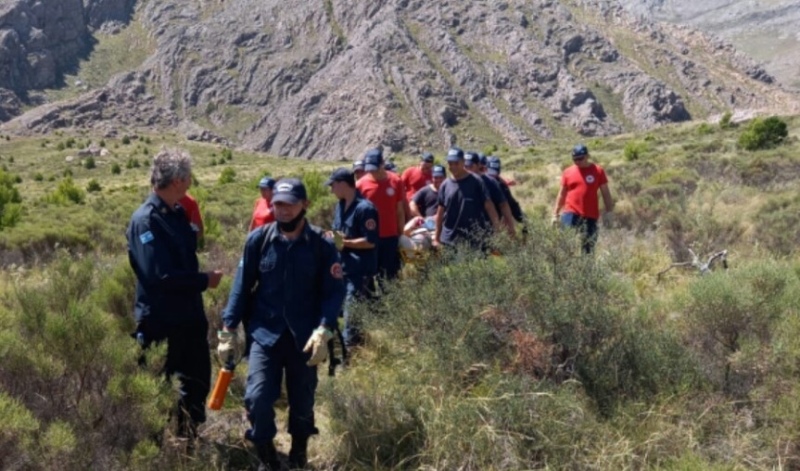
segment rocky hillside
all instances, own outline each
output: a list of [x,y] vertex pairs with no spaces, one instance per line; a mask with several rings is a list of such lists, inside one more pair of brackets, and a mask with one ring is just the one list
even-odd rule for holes
[[796,0],[758,0],[745,2],[733,0],[621,0],[625,7],[635,14],[648,19],[689,25],[719,36],[729,41],[738,49],[763,62],[766,70],[788,86],[800,89],[800,3]]
[[[554,135],[592,136],[653,127],[665,123],[704,118],[727,110],[752,109],[774,112],[798,112],[798,98],[775,85],[771,76],[725,43],[684,27],[658,25],[637,19],[615,1],[587,0],[472,1],[374,0],[281,1],[277,0],[139,0],[134,21],[147,29],[156,49],[136,70],[117,75],[106,85],[70,101],[42,105],[5,124],[0,131],[17,133],[46,132],[59,127],[91,128],[108,134],[129,128],[175,127],[193,139],[217,140],[281,155],[331,159],[359,154],[366,147],[381,144],[396,152],[415,152],[423,148],[439,149],[454,142],[473,147],[487,144],[530,145]],[[49,5],[83,12],[83,24],[92,27],[85,14],[101,1],[17,0],[15,5]],[[0,86],[24,103],[24,92],[2,77]],[[0,14],[0,29],[8,31],[7,15]],[[0,49],[0,62],[5,61],[6,49]]]

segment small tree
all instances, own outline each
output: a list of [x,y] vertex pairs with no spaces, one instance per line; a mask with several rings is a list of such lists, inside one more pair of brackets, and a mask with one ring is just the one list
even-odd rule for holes
[[88,183],[86,188],[87,192],[98,192],[102,190],[102,188],[98,181],[95,179],[91,179]]
[[117,175],[119,175],[121,172],[121,168],[119,164],[118,163],[114,163],[111,168],[111,170],[112,174]]
[[92,169],[96,168],[96,162],[93,156],[89,156],[84,162],[84,167],[87,169]]
[[738,146],[743,149],[751,151],[773,148],[783,143],[788,135],[787,123],[775,116],[764,119],[757,118],[752,121],[740,136],[738,140]]
[[235,182],[236,173],[233,168],[225,167],[220,175],[218,182],[220,184],[226,184]]

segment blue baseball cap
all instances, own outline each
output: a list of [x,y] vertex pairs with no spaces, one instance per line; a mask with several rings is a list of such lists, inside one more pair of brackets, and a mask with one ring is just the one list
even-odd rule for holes
[[446,176],[446,172],[444,167],[440,165],[434,165],[432,169],[432,176],[435,177],[444,177]]
[[487,166],[488,162],[488,160],[487,156],[483,153],[478,153],[479,161],[479,163],[483,166]]
[[396,172],[397,168],[396,164],[393,163],[395,162],[388,161],[390,162],[386,162],[384,166],[385,170],[393,172]]
[[489,157],[487,160],[487,174],[494,176],[498,176],[501,171],[501,162],[499,158],[495,157]]
[[446,158],[447,162],[453,162],[460,161],[464,159],[464,154],[463,150],[457,147],[449,148]]
[[471,152],[471,151],[465,153],[465,165],[469,167],[479,164],[480,160],[478,154],[475,152]]
[[433,163],[434,161],[434,157],[432,153],[428,152],[425,152],[421,155],[420,160],[429,163]]
[[383,159],[382,151],[377,148],[368,151],[365,155],[364,160],[364,169],[367,171],[377,171],[384,160]]
[[573,159],[576,158],[581,158],[587,156],[588,156],[589,152],[587,147],[583,144],[578,144],[573,147],[572,151],[572,155]]
[[364,164],[363,160],[355,160],[352,166],[353,168],[353,170],[360,169],[360,170],[364,170]]
[[262,189],[267,189],[265,188],[273,189],[275,185],[276,181],[276,180],[270,177],[263,177],[259,182],[258,186]]
[[273,192],[272,203],[278,202],[282,202],[290,204],[295,204],[307,200],[307,194],[305,186],[301,180],[294,178],[285,178],[278,181],[275,185]]
[[347,182],[351,187],[355,187],[355,177],[351,171],[345,168],[337,168],[333,172],[329,178],[326,182],[326,185],[329,186],[336,182]]

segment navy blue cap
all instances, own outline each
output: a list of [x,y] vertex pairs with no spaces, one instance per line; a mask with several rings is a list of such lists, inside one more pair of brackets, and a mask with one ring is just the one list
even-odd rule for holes
[[471,151],[465,153],[465,165],[469,167],[470,166],[474,165],[479,164],[480,160],[478,154],[475,152],[471,152]]
[[489,175],[496,176],[500,174],[501,170],[501,162],[499,158],[495,157],[489,157],[487,160],[487,172]]
[[464,159],[464,153],[462,149],[455,147],[449,149],[446,158],[447,162],[453,162],[460,161]]
[[364,169],[367,171],[377,171],[383,162],[383,158],[382,151],[376,148],[368,151],[365,155],[364,160]]
[[444,177],[446,176],[446,172],[444,167],[440,165],[434,165],[432,169],[432,176],[435,177]]
[[351,171],[345,168],[337,168],[331,175],[327,181],[326,180],[326,185],[330,186],[335,182],[347,182],[351,186],[355,186],[355,177]]
[[359,169],[364,170],[364,164],[363,160],[355,160],[353,164],[353,170]]
[[276,180],[270,177],[263,177],[259,182],[258,186],[262,189],[269,188],[269,189],[273,189],[275,185],[276,181]]
[[583,144],[579,144],[575,146],[574,146],[572,150],[572,157],[575,158],[579,158],[587,156],[589,153],[588,148]]
[[479,157],[479,161],[482,166],[487,166],[488,162],[488,160],[487,156],[483,153],[479,153],[478,155]]
[[429,152],[426,152],[421,155],[420,160],[428,163],[432,163],[434,162],[434,158],[433,154]]
[[384,166],[385,170],[393,172],[396,172],[397,168],[396,164],[394,162],[388,161],[390,162],[386,162]]
[[282,202],[290,204],[295,204],[307,200],[307,194],[305,186],[301,180],[294,178],[285,178],[278,181],[275,185],[273,192],[272,203],[278,202]]

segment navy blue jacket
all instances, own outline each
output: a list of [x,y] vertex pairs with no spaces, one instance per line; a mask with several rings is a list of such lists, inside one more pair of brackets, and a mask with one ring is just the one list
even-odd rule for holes
[[[268,230],[277,223],[271,223],[254,230],[248,236],[223,317],[224,326],[236,329],[247,308],[252,308],[249,326],[253,339],[264,347],[272,347],[288,327],[293,336],[297,347],[302,349],[316,327],[323,323],[330,328],[335,327],[345,296],[345,288],[339,254],[332,242],[325,239],[306,220],[304,229],[296,240],[288,241],[276,230]],[[266,236],[272,234],[267,242],[262,254],[262,245]],[[251,292],[256,285],[255,298],[250,302]]]
[[[379,236],[378,229],[378,212],[374,205],[358,193],[348,209],[344,210],[345,200],[340,200],[336,206],[333,225],[333,230],[342,232],[345,239],[366,238],[368,242],[377,245]],[[346,248],[342,250],[341,256],[345,275],[350,276],[371,276],[377,273],[377,250],[374,246],[372,249],[360,249]]]
[[180,205],[171,208],[154,193],[133,213],[127,232],[129,262],[137,278],[134,313],[138,322],[149,319],[166,324],[179,324],[188,320],[205,318],[201,293],[208,288],[208,276],[200,272],[196,254],[197,237]]

